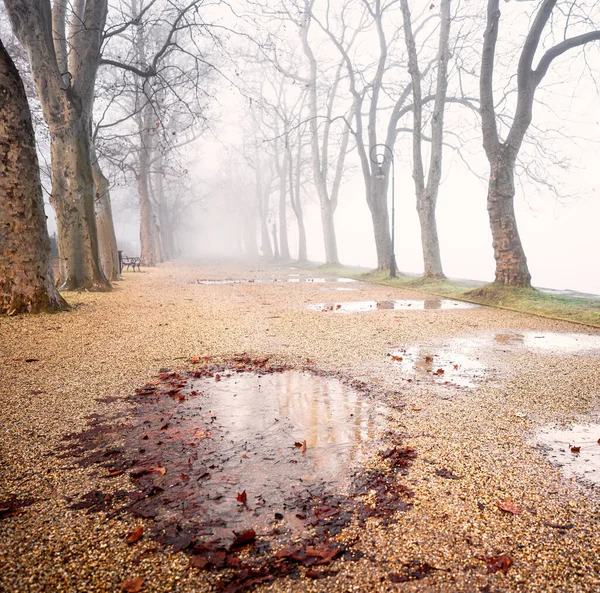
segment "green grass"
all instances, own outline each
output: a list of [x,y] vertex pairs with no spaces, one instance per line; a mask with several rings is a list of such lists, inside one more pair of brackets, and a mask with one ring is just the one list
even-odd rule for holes
[[544,317],[574,322],[600,328],[600,299],[593,299],[551,295],[534,289],[507,287],[495,283],[485,284],[473,281],[453,281],[446,279],[426,279],[419,277],[399,274],[395,279],[390,278],[388,272],[375,270],[371,271],[359,267],[326,265],[318,268],[322,272],[400,288],[416,290],[434,295],[526,313]]

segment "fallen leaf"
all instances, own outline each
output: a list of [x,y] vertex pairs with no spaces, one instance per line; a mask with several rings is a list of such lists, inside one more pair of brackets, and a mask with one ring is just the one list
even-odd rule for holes
[[221,375],[219,374],[215,374],[215,381],[217,382],[221,380]]
[[394,355],[391,355],[392,360],[395,361],[401,362],[403,361],[403,357]]
[[305,577],[315,580],[337,575],[339,571],[333,570],[325,570],[319,571],[310,569],[305,572]]
[[244,504],[246,504],[247,500],[247,494],[245,490],[241,493],[238,493],[237,496],[237,502]]
[[138,577],[133,579],[123,581],[120,585],[122,590],[128,593],[139,593],[142,589],[145,579],[144,577]]
[[503,500],[505,501],[496,501],[496,505],[499,509],[512,514],[516,515],[522,513],[523,509],[508,499]]
[[306,444],[306,440],[304,440],[303,439],[301,448],[301,452],[303,455],[306,451],[307,446]]
[[248,455],[244,453],[244,454],[241,455],[241,457],[245,459],[249,459]]
[[571,452],[574,453],[580,453],[581,449],[581,447],[579,446],[572,446],[570,449]]
[[126,539],[126,543],[130,545],[131,545],[138,541],[142,536],[144,531],[144,527],[143,526],[139,526],[138,528],[128,534]]
[[250,543],[254,541],[256,537],[256,532],[252,529],[248,530],[245,530],[240,533],[234,533],[235,538],[230,547],[231,548],[243,546]]
[[155,466],[157,467],[152,467],[148,469],[148,473],[156,473],[161,475],[165,475],[166,471],[167,470],[163,467],[159,465]]
[[502,554],[497,556],[483,557],[480,558],[487,563],[488,573],[494,573],[500,571],[506,574],[513,563],[512,558],[506,554]]

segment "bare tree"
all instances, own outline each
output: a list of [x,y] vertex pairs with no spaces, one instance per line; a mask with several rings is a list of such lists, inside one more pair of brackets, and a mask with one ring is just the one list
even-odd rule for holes
[[423,109],[422,80],[408,0],[401,0],[405,37],[408,54],[408,65],[412,83],[413,101],[413,172],[417,201],[417,209],[420,221],[424,268],[424,278],[444,278],[435,213],[437,199],[442,173],[442,158],[445,104],[448,84],[449,39],[451,19],[450,10],[451,0],[440,0],[440,25],[436,74],[436,87],[431,126],[431,143],[429,168],[426,183],[425,178],[423,156]]
[[50,243],[47,231],[34,135],[30,112],[23,83],[13,62],[0,41],[0,132],[0,313],[11,315],[22,313],[35,313],[66,308],[66,304],[55,288],[50,255]]
[[568,51],[600,39],[600,30],[594,30],[568,37],[570,21],[590,28],[590,18],[571,18],[576,7],[573,2],[566,5],[566,23],[564,27],[564,39],[544,51],[534,68],[534,61],[543,35],[554,12],[559,12],[558,0],[542,0],[536,10],[520,54],[516,75],[517,85],[517,101],[512,122],[504,140],[500,139],[498,117],[494,100],[493,74],[501,14],[498,0],[487,0],[487,24],[485,32],[481,66],[480,88],[483,146],[490,165],[487,204],[493,240],[494,255],[496,262],[495,282],[502,285],[531,287],[531,277],[518,231],[514,208],[515,188],[514,184],[515,168],[519,151],[532,121],[535,93],[554,60]]

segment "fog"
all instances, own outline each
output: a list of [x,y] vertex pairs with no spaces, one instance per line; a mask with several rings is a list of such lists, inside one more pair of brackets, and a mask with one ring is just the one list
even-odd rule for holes
[[[534,286],[600,293],[600,234],[597,229],[600,218],[599,182],[600,146],[600,101],[593,76],[594,64],[599,65],[598,53],[575,53],[557,60],[536,95],[534,125],[527,134],[549,149],[549,157],[535,148],[524,147],[523,153],[536,168],[531,176],[517,169],[515,205],[518,225]],[[179,163],[187,175],[190,197],[175,232],[180,257],[195,258],[242,257],[242,225],[247,214],[239,203],[253,204],[256,191],[255,171],[244,156],[253,148],[273,154],[283,151],[272,144],[279,134],[271,129],[261,128],[262,140],[248,140],[249,96],[261,88],[257,83],[257,64],[248,59],[246,66],[233,65],[226,60],[219,65],[223,76],[214,80],[205,114],[206,127],[197,139],[178,152]],[[488,281],[494,280],[494,258],[486,200],[489,166],[483,151],[478,117],[461,113],[461,108],[447,107],[446,130],[460,130],[461,154],[448,147],[444,148],[442,179],[437,206],[437,219],[444,272],[450,277]],[[335,219],[340,261],[344,264],[376,267],[377,261],[373,231],[359,160],[351,142],[346,162]],[[412,173],[412,140],[410,134],[399,135],[394,150],[396,173],[395,177],[396,235],[395,250],[399,271],[418,274],[423,272],[420,232]],[[535,3],[512,3],[503,6],[502,51],[497,66],[498,91],[508,84]],[[119,247],[129,254],[140,252],[137,186],[131,178],[127,181],[114,177],[111,192]],[[306,171],[302,199],[306,222],[308,259],[316,263],[325,261],[319,199]],[[298,255],[296,220],[288,203],[287,222],[292,258]],[[279,47],[289,43],[297,51],[297,32],[291,27],[277,43]],[[277,221],[277,184],[271,190],[269,221]],[[272,90],[254,97],[263,112],[268,111]],[[248,46],[231,35],[229,51],[248,52]],[[319,55],[324,60],[333,59],[335,49],[323,47]],[[361,51],[369,54],[376,42],[362,41]],[[48,208],[50,233],[56,229],[52,211]],[[351,101],[347,89],[341,92],[341,104]],[[514,107],[515,96],[507,95],[506,108]],[[297,54],[297,69],[305,68],[301,55]],[[256,224],[255,230],[258,242],[261,228]],[[388,204],[391,209],[391,186],[388,191]],[[477,43],[483,33],[477,28]],[[410,3],[416,11],[420,3]]]

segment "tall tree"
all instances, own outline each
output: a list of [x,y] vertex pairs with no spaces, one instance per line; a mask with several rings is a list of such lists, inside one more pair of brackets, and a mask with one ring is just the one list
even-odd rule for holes
[[56,212],[59,248],[60,287],[64,289],[109,289],[110,284],[101,268],[95,216],[95,192],[90,145],[90,121],[94,96],[94,88],[107,10],[107,0],[78,0],[74,6],[71,36],[66,34],[68,9],[66,0],[56,0],[51,7],[50,0],[5,0],[5,5],[15,33],[28,52],[32,72],[45,120],[48,125],[51,139],[52,185],[51,202]]
[[[558,4],[558,0],[542,0],[537,8],[522,48],[517,67],[517,101],[512,122],[505,139],[501,140],[498,128],[498,118],[494,101],[493,73],[501,14],[498,0],[487,0],[487,24],[484,37],[480,79],[480,92],[483,144],[490,167],[487,202],[496,265],[495,282],[503,285],[531,287],[531,278],[524,250],[518,231],[514,208],[515,187],[514,182],[516,160],[533,117],[533,105],[536,91],[554,60],[569,50],[600,40],[600,30],[594,30],[568,37],[569,21],[568,16],[564,30],[564,40],[544,50],[535,67],[534,62],[542,37],[550,19]],[[570,3],[566,12],[570,16],[576,4]],[[587,23],[590,19],[575,19],[578,24]]]
[[66,304],[55,288],[50,253],[50,243],[47,231],[34,134],[25,89],[16,67],[0,41],[0,150],[0,313],[11,315],[21,313],[35,313],[66,308]]
[[424,266],[424,278],[444,278],[435,213],[438,194],[442,173],[442,158],[445,105],[448,83],[449,39],[451,20],[450,9],[452,0],[440,0],[440,23],[436,75],[436,86],[431,125],[431,143],[429,168],[426,182],[425,177],[423,157],[423,99],[422,86],[423,78],[421,73],[408,0],[401,0],[401,8],[403,15],[404,33],[408,54],[408,65],[412,83],[413,101],[413,173],[421,231],[421,238]]

